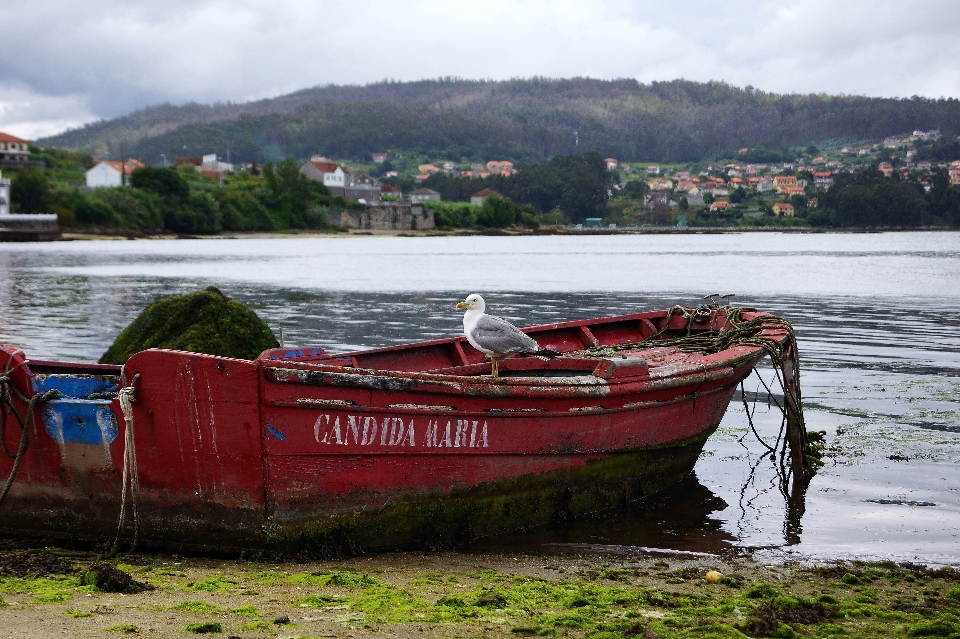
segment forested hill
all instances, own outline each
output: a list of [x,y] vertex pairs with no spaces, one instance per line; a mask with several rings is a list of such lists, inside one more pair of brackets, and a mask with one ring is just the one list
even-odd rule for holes
[[420,152],[434,158],[487,160],[493,158],[522,162],[593,150],[626,161],[693,161],[760,144],[775,150],[831,139],[872,140],[917,129],[960,132],[960,99],[895,99],[826,95],[774,94],[718,82],[700,83],[681,80],[643,84],[633,80],[553,79],[536,78],[527,80],[481,81],[450,79],[318,87],[267,100],[238,104],[158,106],[40,140],[37,144],[84,150],[103,158],[126,156],[156,164],[162,152],[168,157],[230,151],[232,161],[262,161],[290,156],[304,159],[317,152],[335,158],[367,159],[372,152]]

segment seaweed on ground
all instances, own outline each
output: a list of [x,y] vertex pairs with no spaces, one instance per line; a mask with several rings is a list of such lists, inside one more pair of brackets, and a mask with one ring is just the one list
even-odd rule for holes
[[127,594],[132,594],[154,589],[153,586],[134,580],[129,574],[106,563],[95,563],[84,571],[82,579],[82,585],[93,586],[102,592],[113,592]]
[[42,550],[25,550],[0,554],[0,576],[12,576],[17,577],[74,574],[75,570],[72,564],[61,556]]

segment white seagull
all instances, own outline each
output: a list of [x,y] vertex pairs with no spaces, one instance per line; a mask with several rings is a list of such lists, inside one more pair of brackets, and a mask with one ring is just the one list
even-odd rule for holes
[[487,355],[492,361],[491,377],[498,377],[499,360],[514,354],[529,354],[544,357],[553,357],[558,354],[553,351],[542,349],[536,341],[502,318],[485,314],[485,302],[479,294],[471,294],[463,301],[457,304],[457,308],[467,308],[463,320],[465,337],[473,347]]

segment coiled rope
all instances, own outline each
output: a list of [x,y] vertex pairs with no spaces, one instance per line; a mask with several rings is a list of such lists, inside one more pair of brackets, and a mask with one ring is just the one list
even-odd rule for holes
[[[808,433],[804,419],[800,381],[799,353],[795,332],[791,324],[784,318],[764,314],[747,321],[743,317],[743,313],[754,313],[757,309],[729,306],[723,307],[702,305],[694,309],[677,306],[670,308],[662,326],[657,332],[639,341],[584,349],[574,354],[601,357],[619,355],[622,351],[674,347],[683,352],[694,352],[711,355],[735,346],[756,346],[769,356],[784,397],[783,406],[778,402],[764,381],[764,386],[783,415],[780,435],[773,448],[757,437],[770,452],[781,446],[781,463],[785,458],[790,423],[796,426],[800,441],[791,443],[791,453],[799,458],[805,479],[809,479],[822,464],[822,433]],[[676,330],[681,334],[676,337],[663,337],[670,327],[670,320],[676,314],[687,320],[685,326]],[[726,324],[719,330],[699,330],[696,325],[710,324],[722,310],[726,316]],[[785,338],[777,339],[761,336],[762,331],[769,328],[775,328],[784,332]],[[750,427],[756,435],[751,413],[748,408],[747,415]]]

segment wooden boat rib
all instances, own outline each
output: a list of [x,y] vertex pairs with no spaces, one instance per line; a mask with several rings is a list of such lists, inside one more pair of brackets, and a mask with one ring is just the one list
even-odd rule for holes
[[[6,502],[0,525],[5,532],[106,540],[116,531],[126,428],[116,392],[122,379],[136,380],[132,413],[139,493],[136,506],[142,544],[201,549],[227,548],[304,547],[330,553],[450,544],[612,508],[657,492],[689,475],[708,436],[718,427],[735,388],[765,354],[757,340],[783,344],[789,329],[764,313],[738,312],[737,322],[754,322],[753,339],[712,352],[689,352],[668,340],[679,335],[719,334],[735,329],[724,308],[706,311],[652,312],[524,328],[560,358],[513,358],[502,361],[499,378],[489,378],[490,364],[461,337],[333,355],[316,348],[274,349],[251,361],[165,350],[142,351],[121,367],[28,360],[17,350],[3,346],[8,381],[25,398],[55,388],[65,397],[38,406],[28,424],[30,443]],[[2,434],[8,451],[17,451],[20,431],[8,423]],[[27,405],[13,393],[10,405],[23,416]],[[7,477],[13,461],[0,455],[0,476]]]

